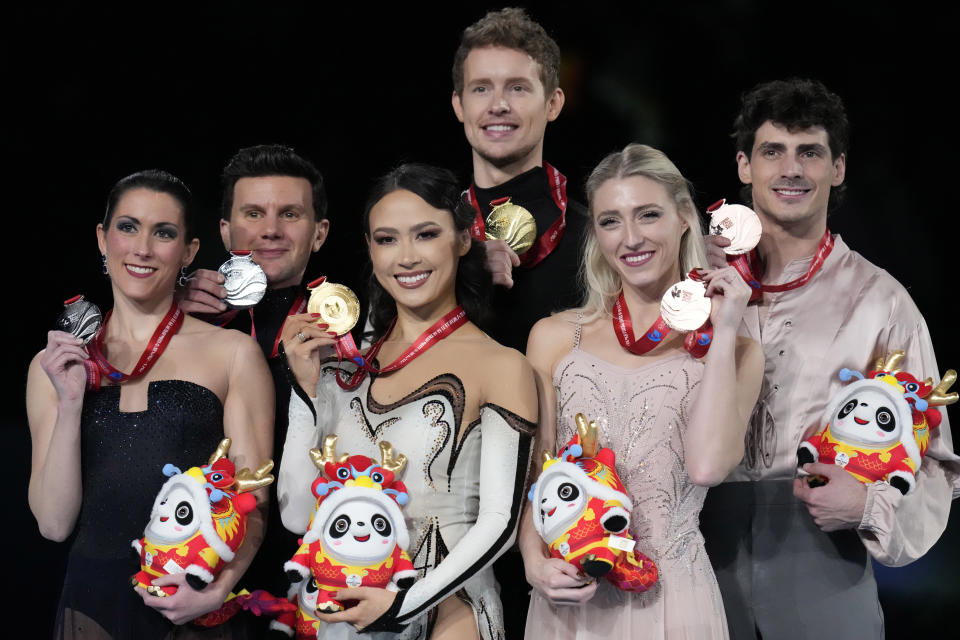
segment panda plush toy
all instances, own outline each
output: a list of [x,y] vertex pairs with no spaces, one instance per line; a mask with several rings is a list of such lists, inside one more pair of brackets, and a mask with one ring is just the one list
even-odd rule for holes
[[409,534],[400,508],[409,500],[405,485],[396,478],[407,461],[404,455],[395,456],[388,442],[380,442],[381,462],[359,455],[336,457],[336,436],[326,436],[322,452],[316,448],[309,451],[314,463],[323,473],[312,484],[311,489],[318,502],[298,552],[283,566],[289,580],[298,586],[301,581],[313,581],[317,590],[309,589],[307,595],[317,611],[328,613],[343,610],[345,606],[331,595],[338,590],[351,587],[377,587],[395,591],[413,584],[416,573],[406,550],[409,544]]
[[153,586],[151,581],[163,575],[185,573],[187,583],[196,590],[204,589],[234,556],[245,537],[247,516],[256,506],[256,498],[249,492],[270,484],[274,478],[269,473],[274,464],[268,459],[255,473],[246,468],[236,473],[234,464],[227,457],[231,441],[228,437],[222,441],[206,465],[191,468],[184,472],[171,464],[163,466],[163,474],[169,477],[162,487],[156,499],[143,538],[132,541],[132,546],[140,556],[141,570],[131,578],[132,586],[145,588],[152,595],[163,597],[176,594],[177,586]]
[[632,502],[615,468],[615,454],[611,449],[598,447],[598,428],[596,422],[588,422],[584,414],[576,414],[577,432],[555,457],[545,452],[542,473],[527,495],[533,504],[533,519],[536,530],[547,544],[551,555],[572,564],[585,574],[598,578],[603,577],[622,590],[640,592],[647,590],[657,582],[658,570],[653,561],[637,550],[629,529]]
[[[843,368],[839,375],[842,380],[856,380],[835,394],[828,404],[822,418],[823,428],[801,444],[797,452],[799,473],[806,475],[802,468],[805,463],[818,462],[840,466],[864,484],[885,481],[906,495],[916,487],[916,474],[930,438],[930,429],[938,427],[942,418],[938,406],[956,402],[958,393],[945,393],[956,379],[956,372],[949,369],[935,388],[930,378],[921,382],[912,375],[897,369],[905,354],[899,349],[885,359],[881,358],[867,375]],[[807,482],[814,486],[822,484],[824,479],[810,475]]]

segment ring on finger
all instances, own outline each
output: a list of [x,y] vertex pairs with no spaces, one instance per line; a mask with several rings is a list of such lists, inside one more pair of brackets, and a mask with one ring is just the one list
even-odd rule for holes
[[307,338],[301,329],[295,336],[301,343],[305,342]]

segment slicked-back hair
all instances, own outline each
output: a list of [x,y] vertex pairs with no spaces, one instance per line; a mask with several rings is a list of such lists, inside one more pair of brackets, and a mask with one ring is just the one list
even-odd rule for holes
[[546,32],[542,26],[530,18],[522,8],[509,7],[496,11],[491,11],[482,18],[465,29],[462,35],[460,44],[455,54],[452,72],[454,90],[458,95],[462,95],[464,84],[464,62],[473,49],[488,47],[500,47],[522,51],[538,63],[540,70],[540,79],[544,87],[545,94],[549,96],[559,85],[560,50],[557,44]]
[[191,192],[180,179],[166,171],[153,169],[140,171],[122,178],[111,189],[108,195],[104,217],[102,223],[104,229],[108,229],[116,207],[123,196],[128,192],[134,189],[141,188],[169,195],[178,203],[182,211],[184,227],[183,242],[188,243],[195,237],[193,233],[195,226],[193,199]]
[[[796,78],[776,80],[759,84],[741,96],[741,109],[734,122],[733,137],[736,143],[736,149],[750,158],[754,144],[756,132],[767,120],[784,127],[791,132],[803,131],[813,127],[821,127],[826,131],[832,162],[849,151],[850,127],[842,99],[817,80]],[[831,188],[829,206],[839,205],[846,188],[846,184]],[[743,190],[744,199],[750,201],[750,185],[746,185]]]
[[[362,220],[364,232],[370,240],[370,213],[374,206],[390,193],[400,190],[408,191],[418,196],[433,208],[450,212],[456,232],[468,231],[476,218],[476,212],[462,196],[462,190],[456,176],[449,170],[419,163],[408,163],[399,166],[377,180],[372,188],[364,209]],[[471,240],[471,246],[468,252],[459,259],[455,285],[456,300],[464,309],[470,321],[482,327],[485,321],[488,306],[487,302],[492,290],[492,277],[485,267],[485,250],[480,244]],[[373,329],[373,340],[382,336],[397,313],[396,303],[371,272],[368,288],[371,325]]]
[[282,145],[271,144],[247,147],[239,150],[228,163],[222,173],[222,193],[221,218],[229,221],[233,203],[235,183],[242,178],[276,176],[302,178],[307,180],[311,186],[314,214],[317,221],[325,219],[327,214],[327,198],[323,177],[312,163],[296,153],[292,148]]

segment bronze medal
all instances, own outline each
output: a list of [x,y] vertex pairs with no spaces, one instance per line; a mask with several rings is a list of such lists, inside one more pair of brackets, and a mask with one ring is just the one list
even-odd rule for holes
[[712,303],[710,298],[705,297],[706,288],[702,282],[690,278],[686,279],[671,286],[663,296],[661,302],[661,316],[669,327],[675,330],[687,332],[692,331],[702,326],[709,318],[712,307]]
[[344,285],[324,281],[315,287],[307,286],[311,293],[306,310],[310,313],[320,314],[319,322],[326,323],[331,331],[335,332],[339,336],[346,334],[355,326],[359,319],[360,309],[359,301],[354,292]]
[[517,255],[521,255],[532,247],[537,237],[537,228],[535,220],[531,213],[523,207],[512,203],[509,198],[491,203],[492,209],[485,221],[485,231],[486,239],[503,239]]

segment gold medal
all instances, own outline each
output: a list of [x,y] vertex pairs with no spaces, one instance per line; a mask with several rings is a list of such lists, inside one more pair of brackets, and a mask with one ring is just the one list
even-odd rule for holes
[[332,283],[324,281],[315,287],[307,286],[311,293],[307,308],[307,312],[320,314],[320,322],[328,324],[329,330],[335,332],[339,336],[348,333],[356,324],[359,318],[360,310],[359,300],[352,290],[341,284]]
[[495,201],[491,203],[493,207],[485,221],[486,239],[502,239],[520,256],[532,247],[537,237],[537,229],[535,220],[531,213],[523,207],[512,203],[508,197],[503,201]]

